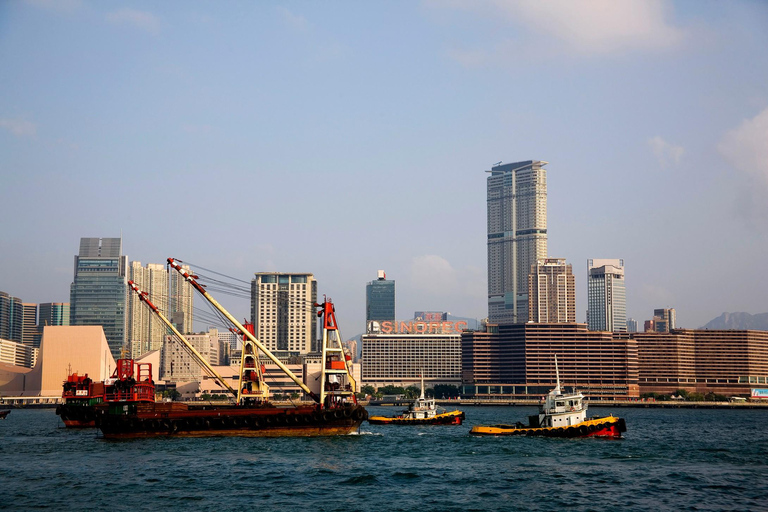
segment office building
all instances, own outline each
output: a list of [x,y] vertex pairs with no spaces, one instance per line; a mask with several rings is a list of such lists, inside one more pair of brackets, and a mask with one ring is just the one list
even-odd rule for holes
[[395,307],[395,280],[386,280],[386,275],[383,270],[379,270],[377,276],[377,280],[369,282],[366,286],[366,324],[372,321],[378,322],[387,321],[394,321],[396,317]]
[[70,324],[74,326],[101,326],[113,356],[118,359],[126,340],[127,257],[122,255],[122,238],[81,238],[79,252],[74,261],[74,280],[70,288]]
[[588,259],[587,264],[588,273],[587,277],[588,299],[587,322],[590,330],[595,331],[626,332],[627,327],[626,320],[626,296],[624,276],[624,259]]
[[539,398],[549,392],[556,385],[555,355],[559,366],[561,386],[576,387],[591,399],[619,399],[639,396],[638,377],[638,355],[636,342],[625,335],[602,331],[589,331],[584,323],[528,323],[524,324],[488,324],[486,331],[466,331],[461,335],[462,353],[462,394],[479,397]]
[[38,328],[38,322],[37,317],[38,309],[37,304],[31,303],[23,303],[22,306],[23,313],[22,328],[22,338],[21,342],[25,345],[30,347],[39,348],[41,339],[41,332]]
[[572,266],[566,263],[565,259],[555,258],[539,259],[536,265],[531,266],[528,289],[529,301],[529,308],[528,321],[538,323],[563,323],[576,321],[575,290],[575,281],[572,271]]
[[[137,359],[144,353],[162,348],[167,327],[147,305],[143,303],[136,293],[130,291],[128,295],[128,314],[126,338],[133,358]],[[163,264],[148,264],[145,268],[138,260],[130,263],[129,272],[129,280],[133,281],[142,292],[146,292],[148,298],[164,315],[168,315],[168,292],[169,272]]]
[[317,283],[312,273],[293,273],[257,272],[251,284],[251,320],[254,325],[256,337],[271,351],[282,351],[299,354],[318,351],[318,331],[316,311],[313,306],[317,301]]
[[40,303],[38,306],[38,327],[40,332],[42,332],[45,326],[66,326],[70,325],[70,303]]
[[668,309],[655,309],[653,319],[649,322],[647,322],[647,327],[646,332],[669,332],[672,330],[676,329],[676,313],[674,308]]
[[20,343],[22,342],[23,330],[24,310],[22,300],[0,291],[0,339],[3,339]]
[[638,324],[637,320],[630,318],[628,319],[627,320],[627,332],[634,333],[634,332],[638,332]]
[[[161,379],[170,382],[186,382],[193,381],[200,382],[208,376],[186,346],[174,336],[168,335],[164,339],[161,355]],[[214,366],[219,365],[219,345],[218,330],[211,328],[207,333],[185,334],[185,338],[208,363]]]
[[525,323],[528,319],[528,275],[532,265],[547,257],[547,191],[545,161],[524,161],[515,163],[493,166],[487,179],[487,233],[488,255],[488,307],[489,321],[496,323]]

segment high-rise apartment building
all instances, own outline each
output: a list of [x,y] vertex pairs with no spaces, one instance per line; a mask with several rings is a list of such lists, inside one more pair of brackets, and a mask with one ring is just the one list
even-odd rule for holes
[[22,303],[23,314],[22,335],[22,344],[39,349],[41,338],[41,332],[38,328],[37,316],[38,310],[37,304],[31,303]]
[[23,331],[24,310],[22,300],[0,291],[0,339],[10,340],[18,343],[22,343]]
[[533,160],[493,166],[487,179],[487,233],[488,255],[488,307],[489,321],[495,323],[522,323],[528,320],[528,272],[538,260],[547,258],[547,192],[545,162]]
[[634,332],[638,332],[638,324],[637,320],[628,317],[627,322],[627,332],[634,333]]
[[40,303],[38,306],[38,327],[40,332],[42,332],[45,326],[66,326],[70,325],[70,303]]
[[[174,271],[169,273],[168,294],[168,318],[175,328],[182,333],[190,333],[194,331],[193,322],[193,288],[191,284],[185,280],[182,274]],[[189,271],[190,269],[188,265],[181,265],[182,269]]]
[[256,337],[271,351],[286,351],[302,354],[317,351],[317,317],[313,306],[317,301],[317,283],[312,273],[293,273],[259,272],[251,282],[251,320],[254,325]]
[[118,359],[126,341],[127,257],[122,255],[122,238],[81,238],[79,252],[74,261],[74,280],[70,288],[70,324],[74,326],[101,325],[113,356]]
[[587,281],[588,293],[588,302],[587,321],[590,331],[596,331],[627,332],[626,311],[626,294],[624,276],[624,259],[589,259],[587,263],[588,271]]
[[396,319],[395,310],[395,280],[386,280],[386,273],[382,270],[378,270],[377,280],[369,282],[366,286],[366,323],[373,321],[381,322],[384,321],[393,321]]
[[[147,306],[141,300],[136,293],[128,293],[128,301],[127,332],[126,337],[133,358],[137,358],[149,351],[162,349],[166,327]],[[133,281],[140,290],[147,293],[149,299],[164,315],[168,315],[168,284],[169,272],[163,264],[148,264],[145,268],[138,260],[130,263],[129,272],[129,280]]]
[[575,290],[575,281],[572,271],[572,265],[566,263],[566,259],[556,258],[539,259],[536,265],[532,265],[529,277],[528,293],[529,297],[529,308],[528,321],[536,323],[567,323],[576,321]]

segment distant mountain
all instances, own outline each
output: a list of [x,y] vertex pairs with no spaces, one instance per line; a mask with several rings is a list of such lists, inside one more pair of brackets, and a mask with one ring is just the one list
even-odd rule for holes
[[765,313],[753,315],[748,313],[742,312],[728,313],[726,312],[704,325],[701,329],[720,330],[730,329],[739,330],[764,330],[768,331],[768,313]]

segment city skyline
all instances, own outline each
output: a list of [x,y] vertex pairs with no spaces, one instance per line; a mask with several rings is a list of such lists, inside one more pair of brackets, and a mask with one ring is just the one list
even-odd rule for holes
[[[581,268],[588,257],[623,258],[626,264],[627,316],[644,321],[655,308],[676,308],[678,325],[695,329],[724,312],[768,312],[768,277],[734,270],[743,261],[760,260],[768,251],[768,155],[768,65],[761,52],[768,44],[768,6],[758,2],[622,2],[601,10],[599,2],[394,2],[383,5],[256,4],[237,9],[194,2],[112,4],[74,2],[5,2],[0,7],[0,53],[6,72],[0,86],[0,200],[15,216],[0,224],[0,290],[29,303],[69,302],[73,255],[80,237],[122,236],[128,259],[159,264],[172,256],[249,281],[257,271],[312,271],[319,283],[318,293],[333,298],[344,337],[365,331],[364,283],[381,267],[398,283],[399,311],[440,310],[478,319],[487,316],[486,175],[495,163],[539,158],[547,161],[548,252]],[[587,306],[586,275],[575,272],[577,321],[584,322]],[[249,301],[221,300],[236,317],[248,317]]]

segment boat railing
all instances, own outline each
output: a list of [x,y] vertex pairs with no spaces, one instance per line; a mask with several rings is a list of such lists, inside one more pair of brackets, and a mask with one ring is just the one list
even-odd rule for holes
[[147,383],[138,383],[128,390],[118,390],[106,393],[105,398],[108,401],[154,401],[154,385]]

